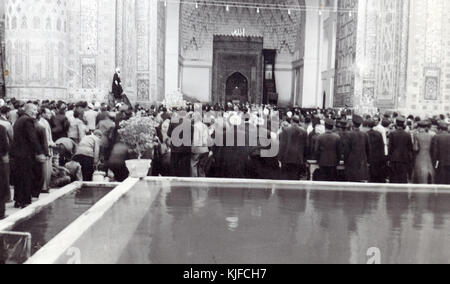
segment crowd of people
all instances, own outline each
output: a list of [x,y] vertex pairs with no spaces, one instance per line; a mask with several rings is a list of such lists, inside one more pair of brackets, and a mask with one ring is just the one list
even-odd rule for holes
[[[203,105],[200,110],[193,104],[181,107],[152,106],[146,109],[137,105],[119,104],[114,107],[96,102],[69,103],[61,101],[22,101],[11,99],[0,102],[0,218],[5,217],[5,204],[13,201],[9,190],[13,185],[15,208],[23,208],[51,188],[58,188],[75,181],[92,181],[95,171],[105,172],[110,179],[121,182],[129,176],[125,160],[135,158],[127,145],[121,141],[119,133],[121,122],[135,116],[151,116],[158,122],[157,135],[157,147],[146,156],[153,161],[150,175],[159,176],[300,180],[311,176],[318,181],[335,181],[389,183],[450,184],[450,151],[449,114],[424,118],[411,116],[406,117],[390,112],[360,116],[349,110],[282,109],[272,106],[229,103],[225,105]],[[177,127],[187,121],[191,128],[188,143],[180,145],[173,140]],[[269,143],[250,143],[248,133],[251,124],[259,131],[264,128]],[[278,150],[275,156],[261,154],[275,143]],[[320,169],[310,174],[308,164],[317,163]],[[244,144],[237,143],[239,132],[244,132]],[[231,144],[226,141],[228,132],[233,132]],[[209,143],[223,136],[224,143]]]

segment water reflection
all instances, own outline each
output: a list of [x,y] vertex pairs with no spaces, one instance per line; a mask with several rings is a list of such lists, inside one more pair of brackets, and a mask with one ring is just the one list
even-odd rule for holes
[[38,214],[27,220],[16,225],[12,230],[14,232],[21,232],[30,233],[32,236],[32,254],[36,253],[41,248],[60,232],[74,221],[112,190],[111,188],[83,188],[81,190],[60,198],[47,207],[41,210]]
[[427,204],[427,210],[433,213],[433,223],[434,229],[438,230],[439,229],[443,229],[446,221],[450,215],[450,194],[429,194]]
[[[122,256],[121,263],[187,263],[199,264],[234,263],[367,263],[367,249],[377,247],[381,250],[383,263],[430,263],[450,261],[449,241],[450,221],[450,194],[376,191],[370,192],[320,190],[251,185],[237,187],[215,183],[207,184],[173,182],[171,186],[164,188],[160,198],[155,201],[138,230],[153,235],[146,239],[151,252],[132,260]],[[135,236],[128,249],[143,241],[139,236]],[[149,183],[148,187],[156,185]]]

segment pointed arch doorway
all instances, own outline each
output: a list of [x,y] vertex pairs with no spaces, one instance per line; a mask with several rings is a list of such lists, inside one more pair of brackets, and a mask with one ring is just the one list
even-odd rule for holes
[[261,104],[263,97],[263,37],[245,37],[233,36],[215,35],[213,48],[212,93],[212,101],[215,103],[225,103],[228,101],[238,100],[242,103],[250,103]]
[[234,102],[238,101],[241,103],[245,103],[250,100],[248,100],[248,81],[246,77],[242,74],[240,72],[236,72],[229,76],[226,82],[226,101],[230,101]]

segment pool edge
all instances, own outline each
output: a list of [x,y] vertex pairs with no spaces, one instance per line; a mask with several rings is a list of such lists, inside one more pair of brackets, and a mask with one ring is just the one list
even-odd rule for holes
[[82,237],[84,233],[102,218],[111,207],[134,187],[139,181],[139,179],[134,179],[130,178],[117,186],[109,193],[92,207],[84,213],[62,231],[31,257],[25,264],[52,264],[57,262],[72,246],[76,241]]

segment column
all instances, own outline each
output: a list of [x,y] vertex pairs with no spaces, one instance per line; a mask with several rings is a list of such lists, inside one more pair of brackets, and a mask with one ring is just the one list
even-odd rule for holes
[[167,21],[166,30],[166,39],[165,72],[165,84],[166,94],[172,94],[179,90],[179,76],[180,72],[179,59],[179,52],[180,46],[179,42],[180,34],[180,3],[172,2],[167,4],[167,12],[166,17]]
[[[321,28],[321,17],[317,11],[306,11],[305,41],[304,63],[302,101],[297,103],[303,107],[318,107],[319,99],[322,95],[320,94],[322,81],[321,80],[320,66],[321,48],[321,37],[322,33]],[[318,6],[316,1],[306,1],[306,6],[314,7]]]

